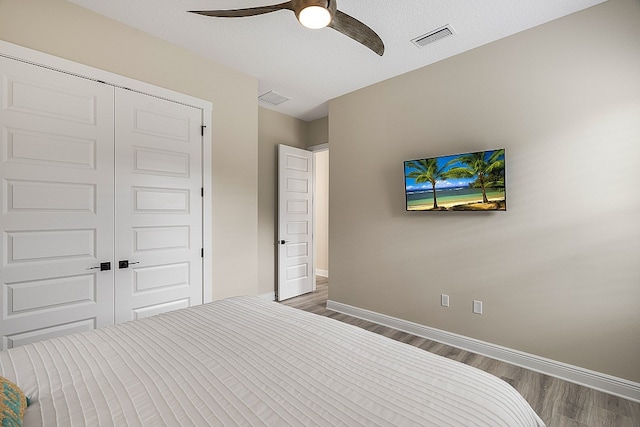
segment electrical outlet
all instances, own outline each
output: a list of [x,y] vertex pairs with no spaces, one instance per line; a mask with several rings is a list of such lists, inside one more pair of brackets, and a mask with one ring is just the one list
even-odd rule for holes
[[441,297],[441,305],[444,307],[449,307],[449,295],[442,294]]
[[473,303],[473,313],[478,314],[482,314],[483,312],[483,305],[482,301],[474,300]]

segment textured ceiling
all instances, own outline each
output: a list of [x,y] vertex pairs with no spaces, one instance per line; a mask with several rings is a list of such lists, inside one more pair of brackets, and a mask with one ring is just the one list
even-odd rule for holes
[[[260,101],[259,105],[308,121],[327,115],[327,100],[424,66],[482,45],[603,2],[601,0],[338,0],[338,9],[363,22],[376,31],[385,43],[385,53],[382,58],[356,42],[332,29],[309,30],[299,24],[291,11],[285,10],[259,16],[240,18],[215,18],[185,13],[189,10],[233,9],[276,4],[284,0],[69,0],[76,4],[165,40],[257,78],[259,83],[257,96],[270,91],[275,91],[291,99],[275,107]],[[453,35],[422,48],[416,47],[410,40],[448,24],[454,31]]]

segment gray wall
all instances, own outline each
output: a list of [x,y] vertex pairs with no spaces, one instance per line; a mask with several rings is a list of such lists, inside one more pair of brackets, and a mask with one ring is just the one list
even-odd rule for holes
[[308,147],[328,143],[328,130],[329,128],[328,117],[324,117],[322,118],[308,122]]
[[[608,2],[331,101],[329,105],[330,175],[330,299],[336,301],[634,381],[640,380],[640,163],[640,3],[636,0],[609,0]],[[493,148],[507,148],[507,213],[458,212],[404,212],[403,160]],[[483,300],[485,315],[472,314],[472,299]],[[451,308],[439,307],[442,292],[451,296]]]

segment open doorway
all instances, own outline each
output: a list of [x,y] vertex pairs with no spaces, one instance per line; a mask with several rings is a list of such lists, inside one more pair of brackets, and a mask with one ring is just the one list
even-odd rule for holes
[[314,222],[315,266],[316,286],[328,286],[329,270],[329,148],[328,143],[309,147],[309,150],[314,153],[314,210]]

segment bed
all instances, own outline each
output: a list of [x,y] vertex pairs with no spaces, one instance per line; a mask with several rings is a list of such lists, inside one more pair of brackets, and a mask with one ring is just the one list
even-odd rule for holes
[[17,384],[31,400],[24,417],[24,426],[351,426],[545,426],[521,395],[504,381],[480,370],[341,322],[254,297],[235,297],[118,325],[26,345],[0,353],[0,374]]

